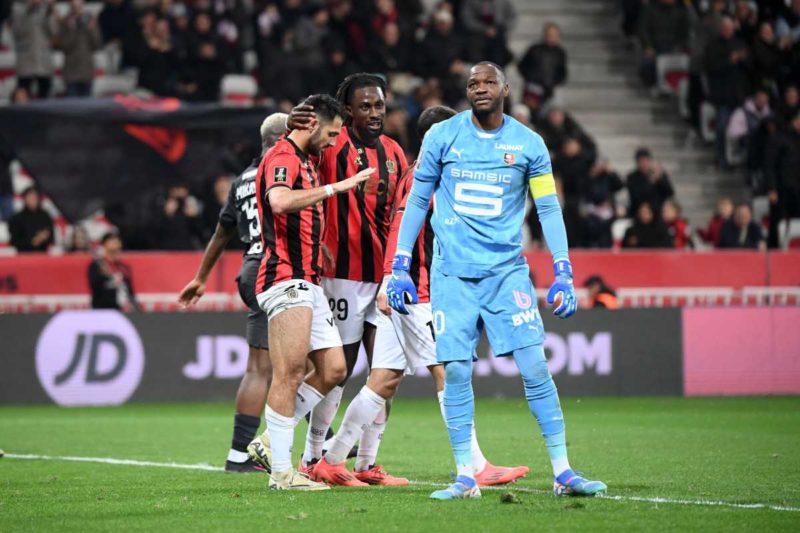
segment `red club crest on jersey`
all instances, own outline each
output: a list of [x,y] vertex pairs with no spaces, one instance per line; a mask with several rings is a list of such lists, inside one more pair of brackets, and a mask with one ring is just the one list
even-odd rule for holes
[[513,165],[515,162],[515,158],[514,154],[510,153],[504,153],[504,155],[503,160],[506,165]]

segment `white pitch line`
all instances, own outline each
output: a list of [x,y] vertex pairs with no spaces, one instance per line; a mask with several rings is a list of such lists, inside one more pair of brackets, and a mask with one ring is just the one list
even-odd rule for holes
[[[186,464],[171,462],[142,461],[138,460],[94,457],[56,456],[32,454],[16,454],[6,453],[4,457],[11,459],[37,460],[77,462],[146,467],[169,468],[187,470],[223,472],[224,468],[201,463],[195,464]],[[615,501],[692,506],[723,507],[738,509],[763,509],[787,512],[800,512],[800,507],[783,506],[764,503],[738,503],[725,501],[678,499],[659,497],[648,497],[613,495],[597,495],[597,498]],[[512,485],[510,486],[485,487],[481,490],[508,490],[525,493],[538,494],[551,494],[548,490],[530,488]],[[443,483],[411,481],[412,486],[443,487]]]

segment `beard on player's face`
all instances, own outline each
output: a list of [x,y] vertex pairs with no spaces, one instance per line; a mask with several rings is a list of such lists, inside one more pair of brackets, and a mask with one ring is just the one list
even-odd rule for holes
[[380,88],[371,86],[361,87],[355,90],[348,109],[351,117],[351,125],[361,140],[369,143],[375,141],[383,134],[385,117],[385,100],[383,92]]

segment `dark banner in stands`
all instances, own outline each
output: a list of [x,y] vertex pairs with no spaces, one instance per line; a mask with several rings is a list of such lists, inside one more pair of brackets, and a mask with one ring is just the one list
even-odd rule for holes
[[[184,401],[233,400],[247,363],[248,347],[244,338],[245,313],[161,313],[124,315],[115,311],[66,311],[53,315],[0,315],[0,332],[3,370],[0,374],[0,403],[55,403],[66,406],[89,405],[117,405],[130,401]],[[656,309],[652,310],[586,311],[567,321],[545,318],[548,333],[545,345],[551,370],[563,395],[680,395],[683,391],[680,309]],[[488,346],[483,342],[475,369],[475,391],[478,396],[523,397],[521,383],[513,359],[488,357]],[[401,396],[434,397],[434,385],[426,370],[406,380],[401,387]],[[347,392],[354,395],[366,379],[365,362],[362,355]]]
[[143,100],[132,96],[120,96],[112,99],[57,99],[0,108],[0,138],[55,203],[66,217],[74,221],[86,216],[104,206],[115,223],[124,227],[141,223],[137,214],[143,211],[149,216],[155,196],[171,184],[184,183],[197,193],[210,189],[208,182],[220,172],[239,173],[260,151],[259,127],[269,110],[264,108],[229,108],[214,104],[187,104],[174,99]]

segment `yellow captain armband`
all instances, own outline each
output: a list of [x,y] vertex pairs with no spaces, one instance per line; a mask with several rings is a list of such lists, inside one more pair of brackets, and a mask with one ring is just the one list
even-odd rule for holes
[[552,173],[531,177],[529,181],[530,188],[533,199],[536,200],[545,196],[556,194],[556,188],[554,178]]

